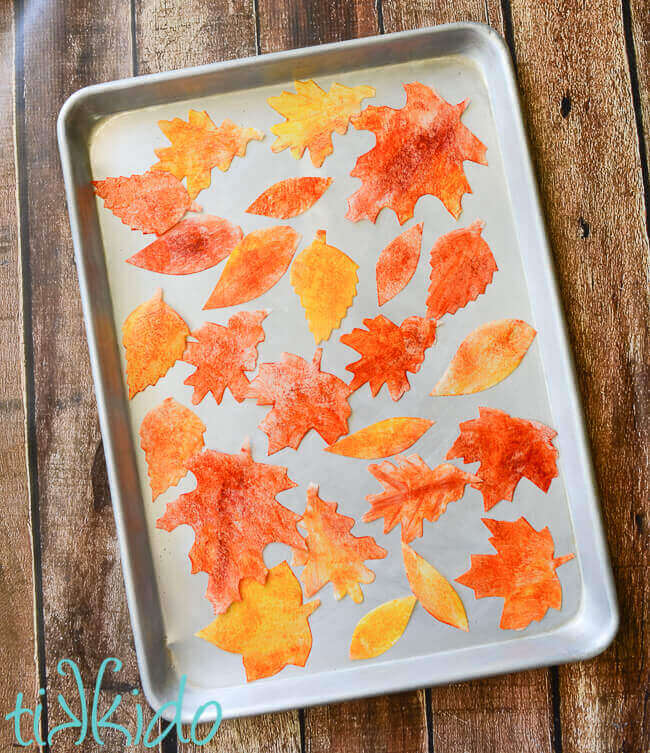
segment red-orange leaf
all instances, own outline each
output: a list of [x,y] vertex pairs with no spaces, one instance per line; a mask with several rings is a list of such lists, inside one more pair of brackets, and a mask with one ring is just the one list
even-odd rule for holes
[[349,430],[347,421],[351,412],[348,402],[350,388],[337,376],[320,370],[322,349],[318,348],[311,364],[300,357],[289,353],[283,353],[281,362],[261,364],[259,372],[248,388],[247,397],[256,398],[258,405],[273,405],[271,409],[259,426],[269,437],[269,455],[286,447],[297,448],[305,435],[310,429],[315,429],[329,445]]
[[414,373],[418,372],[424,359],[425,350],[432,345],[435,339],[436,327],[435,322],[416,316],[406,318],[399,327],[382,314],[372,319],[364,319],[364,324],[368,329],[355,328],[351,333],[342,335],[340,341],[360,353],[363,357],[345,368],[355,374],[350,386],[351,392],[369,382],[372,395],[376,396],[383,385],[387,383],[392,399],[396,402],[410,387],[406,372]]
[[463,170],[463,161],[467,160],[486,165],[485,155],[486,147],[461,123],[461,117],[467,106],[467,100],[453,107],[426,85],[416,82],[404,85],[408,101],[402,109],[369,106],[351,121],[355,128],[375,132],[376,144],[374,148],[360,157],[350,175],[362,179],[362,187],[349,198],[348,218],[354,222],[366,218],[374,223],[381,209],[388,207],[396,212],[400,225],[412,217],[415,205],[421,196],[431,194],[438,197],[455,219],[460,215],[462,196],[472,192]]
[[288,476],[286,467],[254,462],[247,442],[239,454],[223,453],[208,449],[192,458],[188,464],[189,471],[196,477],[197,485],[194,491],[184,494],[167,505],[165,513],[157,522],[158,529],[170,531],[181,525],[190,525],[195,533],[195,541],[189,553],[193,573],[204,572],[210,576],[206,596],[214,606],[216,613],[223,613],[233,601],[241,600],[240,581],[245,578],[253,578],[263,584],[266,580],[268,571],[264,563],[263,550],[270,542],[280,542],[296,548],[304,548],[305,544],[296,527],[299,517],[276,500],[276,494],[297,486]]
[[551,441],[557,434],[553,429],[538,422],[513,417],[502,411],[485,407],[479,407],[480,418],[461,423],[459,436],[447,454],[447,459],[462,457],[465,463],[481,462],[476,475],[483,481],[478,488],[482,493],[486,512],[502,500],[512,501],[515,488],[521,478],[525,477],[546,493],[553,479],[558,475],[557,462],[558,453]]
[[545,615],[549,607],[560,610],[562,601],[561,584],[555,572],[556,568],[574,558],[573,553],[554,559],[554,544],[548,526],[538,532],[521,516],[516,522],[500,521],[484,518],[483,522],[493,535],[489,540],[499,554],[493,555],[471,555],[471,569],[455,580],[474,590],[476,598],[491,597],[501,597],[505,599],[500,625],[501,629],[524,629],[534,620],[539,622]]
[[281,219],[287,219],[302,214],[318,201],[332,182],[332,178],[312,177],[299,177],[284,180],[274,184],[261,194],[246,210],[249,213]]
[[432,269],[430,278],[431,282],[428,292],[427,305],[427,316],[437,320],[445,314],[453,314],[483,293],[498,269],[490,248],[481,236],[485,223],[481,220],[477,220],[466,228],[455,230],[440,237],[432,248],[430,261]]
[[239,312],[230,317],[227,327],[209,322],[190,334],[199,342],[189,342],[181,360],[196,366],[196,370],[186,378],[184,384],[195,387],[192,399],[193,404],[198,404],[204,398],[208,391],[212,392],[217,404],[221,403],[225,389],[229,388],[234,398],[239,402],[243,402],[250,383],[244,372],[255,369],[257,362],[257,347],[265,338],[262,322],[269,312],[263,310]]
[[379,306],[394,298],[408,283],[412,279],[419,261],[423,228],[423,223],[420,223],[402,233],[389,244],[381,253],[376,265],[376,277],[378,301]]

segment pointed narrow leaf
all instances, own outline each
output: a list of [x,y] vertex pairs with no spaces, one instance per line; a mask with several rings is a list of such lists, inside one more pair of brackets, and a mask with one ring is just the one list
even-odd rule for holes
[[332,178],[310,177],[299,177],[284,180],[274,184],[261,194],[246,210],[249,213],[280,219],[288,219],[299,215],[305,212],[319,200],[332,182]]
[[375,423],[339,440],[325,449],[328,452],[349,457],[372,459],[384,458],[401,452],[411,447],[435,422],[423,418],[411,417],[397,417],[388,419]]
[[405,630],[416,602],[416,597],[409,596],[387,602],[367,613],[358,623],[353,633],[350,648],[350,658],[354,660],[369,659],[383,654],[397,642]]
[[401,234],[383,249],[376,264],[376,278],[378,301],[380,307],[396,296],[408,283],[412,278],[416,270],[420,255],[423,227],[423,223],[419,223]]

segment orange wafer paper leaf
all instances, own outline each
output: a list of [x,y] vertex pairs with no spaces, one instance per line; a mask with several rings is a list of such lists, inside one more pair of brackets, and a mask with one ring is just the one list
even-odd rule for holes
[[408,581],[414,594],[426,610],[436,619],[446,624],[464,631],[469,631],[469,626],[465,610],[460,598],[451,584],[429,563],[406,544],[402,541],[402,552]]
[[306,531],[306,550],[294,550],[292,566],[305,566],[300,578],[304,585],[307,597],[311,597],[327,583],[332,582],[335,597],[338,601],[348,593],[355,603],[363,602],[363,593],[359,584],[373,583],[376,574],[363,563],[369,559],[384,559],[388,553],[369,536],[358,537],[351,534],[350,530],[355,524],[355,519],[337,513],[337,503],[324,501],[318,496],[318,486],[312,483],[308,486],[306,510],[298,525]]
[[436,322],[416,316],[406,318],[399,327],[382,314],[372,319],[363,319],[367,330],[356,328],[350,333],[341,336],[340,341],[360,353],[363,358],[345,367],[355,375],[350,385],[351,392],[368,382],[374,398],[382,387],[386,383],[393,401],[397,401],[410,387],[407,372],[414,374],[418,372],[424,359],[425,351],[434,343],[436,331]]
[[305,212],[319,200],[332,182],[332,178],[310,177],[299,177],[284,180],[274,184],[260,195],[246,210],[249,213],[281,219],[288,219],[299,215]]
[[438,396],[471,394],[490,388],[507,377],[517,368],[533,341],[536,331],[523,320],[503,319],[485,324],[475,330],[462,342],[447,369],[430,394]]
[[199,217],[192,217],[184,219],[143,249],[126,260],[129,264],[154,272],[172,275],[184,275],[199,272],[214,266],[228,256],[241,240],[243,236],[242,229],[219,217],[207,215]]
[[448,504],[462,498],[467,484],[479,483],[480,479],[450,464],[442,464],[432,469],[426,464],[420,456],[414,454],[408,457],[398,456],[396,465],[388,460],[376,465],[370,465],[368,470],[385,487],[382,493],[366,496],[371,508],[363,517],[363,522],[371,522],[380,518],[384,518],[384,533],[388,532],[401,523],[401,537],[403,542],[409,543],[414,539],[423,535],[423,520],[435,521],[444,513]]
[[558,476],[557,461],[558,453],[551,441],[557,434],[553,429],[539,422],[513,417],[497,409],[479,407],[480,418],[460,423],[460,434],[447,454],[447,459],[462,457],[465,463],[481,462],[476,475],[482,480],[479,489],[483,495],[485,511],[489,510],[501,500],[512,501],[515,489],[521,477],[526,477],[544,492],[548,492],[552,479]]
[[223,171],[227,171],[235,156],[244,157],[248,143],[252,140],[262,140],[265,134],[254,128],[241,128],[227,118],[217,128],[205,111],[189,110],[188,122],[176,117],[172,121],[160,120],[158,125],[172,145],[154,151],[159,160],[151,169],[170,173],[180,180],[187,177],[187,190],[191,197],[195,198],[201,190],[210,186],[212,168],[217,167]]
[[331,85],[329,92],[325,91],[312,80],[295,82],[296,94],[284,90],[281,95],[269,98],[267,103],[286,120],[273,126],[270,131],[278,137],[271,147],[274,154],[289,148],[296,159],[300,159],[308,148],[313,166],[320,167],[323,163],[325,158],[333,152],[332,133],[346,134],[350,117],[359,113],[363,99],[375,96],[375,88],[367,86],[348,87],[335,83]]
[[251,232],[246,235],[229,256],[220,278],[203,308],[212,309],[245,303],[260,296],[276,284],[287,270],[300,240],[300,235],[289,226],[274,226]]
[[257,347],[265,338],[262,322],[269,312],[262,310],[258,311],[241,311],[230,317],[227,327],[209,322],[191,333],[197,342],[188,342],[181,360],[196,366],[196,370],[186,378],[184,384],[194,387],[192,403],[196,405],[202,401],[207,392],[211,392],[217,404],[221,403],[225,389],[229,388],[236,401],[243,402],[250,384],[245,372],[255,370],[257,363]]
[[208,449],[190,459],[188,469],[196,477],[197,487],[167,505],[164,515],[157,520],[157,528],[170,532],[181,525],[188,525],[194,530],[195,540],[189,554],[192,565],[192,573],[205,572],[209,577],[206,595],[218,614],[226,611],[232,602],[241,600],[240,581],[245,578],[251,578],[263,584],[266,580],[268,570],[264,564],[263,551],[266,545],[272,542],[284,543],[297,549],[304,548],[305,544],[296,527],[299,517],[277,501],[276,495],[297,485],[287,476],[287,468],[253,461],[247,442],[239,454],[227,454]]
[[387,602],[367,613],[358,623],[354,630],[351,642],[349,655],[352,660],[370,659],[383,654],[397,642],[404,632],[410,619],[416,600],[415,596],[409,596]]
[[181,220],[187,211],[194,211],[201,209],[193,203],[184,185],[175,177],[168,173],[159,173],[150,171],[141,175],[135,174],[128,177],[112,177],[92,182],[97,195],[104,200],[104,205],[108,209],[126,225],[147,234],[155,233],[160,236]]
[[420,223],[402,233],[387,246],[382,251],[376,265],[376,278],[378,301],[380,307],[397,295],[408,283],[415,273],[420,256],[423,223]]
[[196,635],[224,650],[242,655],[247,682],[275,675],[289,664],[304,667],[311,650],[312,638],[308,618],[320,604],[319,599],[303,604],[302,592],[298,581],[285,561],[270,569],[265,583],[261,584],[254,579],[246,579],[241,583],[242,600],[231,605],[227,612],[219,616],[209,625]]
[[167,398],[158,406],[147,413],[140,426],[141,447],[145,454],[148,470],[149,481],[154,500],[169,488],[176,485],[188,472],[187,461],[203,449],[204,443],[203,437],[206,427],[196,414],[172,398]]
[[139,306],[127,317],[122,328],[126,362],[126,373],[130,399],[147,387],[156,383],[173,365],[182,356],[189,330],[182,318],[168,305],[163,301],[162,289],[158,289],[152,298]]
[[340,326],[356,294],[358,265],[344,253],[338,249],[326,243],[326,234],[324,230],[318,230],[314,241],[297,256],[290,273],[290,281],[302,304],[310,330],[314,336],[316,344],[328,339],[332,331]]
[[456,218],[460,215],[462,196],[472,192],[463,169],[463,163],[466,159],[486,166],[486,147],[461,123],[461,117],[468,104],[466,100],[455,106],[449,104],[430,88],[418,82],[403,85],[406,91],[406,106],[400,109],[369,106],[359,115],[351,119],[355,129],[372,131],[376,137],[376,146],[358,159],[351,175],[362,180],[362,187],[349,198],[348,220],[357,221],[365,218],[374,223],[380,211],[387,207],[394,210],[401,225],[412,217],[416,203],[420,197],[429,194],[438,197],[450,213]]
[[297,449],[304,436],[312,428],[329,444],[348,432],[348,421],[351,411],[348,401],[349,389],[345,383],[333,374],[321,371],[322,349],[318,348],[311,363],[294,354],[283,353],[281,362],[261,364],[258,374],[251,383],[246,396],[257,399],[257,404],[274,406],[258,426],[269,438],[268,455],[286,447]]
[[453,314],[483,293],[492,280],[494,273],[498,269],[490,248],[481,236],[485,223],[481,220],[477,220],[468,227],[447,233],[437,240],[431,251],[431,283],[428,291],[427,306],[427,316],[437,320],[445,314]]
[[550,607],[560,610],[562,602],[562,591],[560,582],[555,572],[556,568],[575,557],[571,553],[554,559],[554,543],[548,527],[537,531],[522,516],[516,522],[500,521],[484,518],[483,522],[493,535],[489,540],[498,555],[471,555],[471,569],[455,580],[474,590],[475,598],[501,597],[505,600],[500,623],[502,629],[524,629],[533,621],[541,621]]
[[412,446],[435,422],[423,418],[409,417],[397,417],[388,419],[375,423],[339,440],[324,450],[328,452],[349,457],[368,459],[375,459],[387,457],[402,452]]

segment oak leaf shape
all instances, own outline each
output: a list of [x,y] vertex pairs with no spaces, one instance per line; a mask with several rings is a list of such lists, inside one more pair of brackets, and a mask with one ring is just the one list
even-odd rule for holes
[[246,210],[249,213],[281,219],[288,219],[299,215],[305,212],[319,200],[332,182],[332,178],[312,177],[298,177],[283,180],[274,184],[264,191]]
[[413,417],[396,417],[383,420],[362,429],[339,440],[325,449],[328,452],[349,457],[368,459],[375,459],[387,457],[402,452],[410,447],[435,423],[428,419]]
[[423,227],[423,223],[420,223],[402,233],[383,249],[376,264],[376,278],[378,305],[381,306],[396,296],[408,283],[412,278],[416,270],[420,255]]
[[408,596],[384,603],[369,612],[358,622],[353,633],[349,653],[350,659],[357,660],[373,658],[384,653],[396,643],[405,631],[416,602],[415,596]]

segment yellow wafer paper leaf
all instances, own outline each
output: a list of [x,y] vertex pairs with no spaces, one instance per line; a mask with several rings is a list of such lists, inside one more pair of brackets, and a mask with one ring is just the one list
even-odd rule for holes
[[354,660],[373,658],[382,654],[394,645],[401,636],[406,628],[416,601],[415,596],[408,596],[390,601],[383,604],[366,614],[358,623],[354,631],[350,647],[350,658]]
[[404,451],[410,447],[435,423],[428,419],[413,417],[395,417],[375,423],[339,440],[325,449],[326,451],[343,456],[367,459],[375,459],[387,457]]

